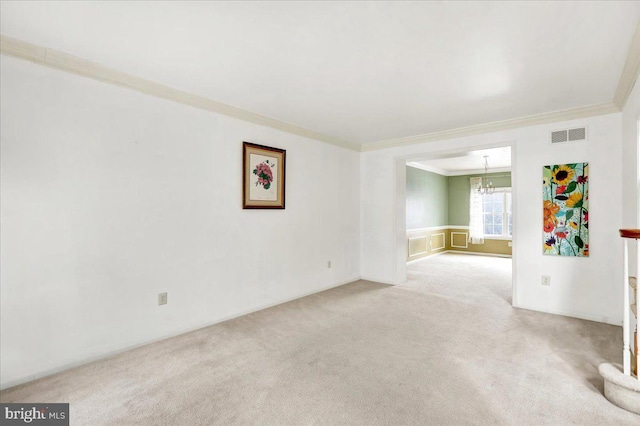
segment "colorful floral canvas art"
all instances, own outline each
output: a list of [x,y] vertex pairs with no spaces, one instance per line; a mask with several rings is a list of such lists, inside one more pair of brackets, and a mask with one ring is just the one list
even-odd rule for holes
[[575,163],[571,164],[552,165],[543,167],[543,253],[548,255],[585,257],[589,256],[589,248],[588,171],[588,163]]

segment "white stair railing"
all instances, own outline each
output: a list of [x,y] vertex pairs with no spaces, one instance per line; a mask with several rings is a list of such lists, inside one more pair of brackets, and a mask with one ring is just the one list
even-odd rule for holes
[[[638,369],[639,358],[638,353],[637,327],[638,323],[638,319],[637,315],[640,310],[640,301],[637,294],[638,286],[638,277],[640,270],[640,244],[637,243],[640,238],[640,229],[620,229],[620,235],[624,239],[623,252],[624,307],[623,310],[623,373],[629,376],[633,372],[640,381],[640,375]],[[636,244],[638,258],[636,265],[636,277],[631,277],[629,270],[629,240],[635,240]],[[630,344],[630,332],[632,319],[635,324],[633,353]],[[630,289],[634,289],[634,299],[631,303],[630,296]]]

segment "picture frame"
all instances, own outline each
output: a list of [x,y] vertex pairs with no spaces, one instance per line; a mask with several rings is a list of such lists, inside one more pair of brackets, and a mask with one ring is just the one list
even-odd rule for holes
[[243,209],[285,209],[286,165],[286,150],[243,141],[243,181],[242,185]]
[[543,254],[553,256],[589,257],[589,182],[589,162],[584,162],[548,165],[543,167]]

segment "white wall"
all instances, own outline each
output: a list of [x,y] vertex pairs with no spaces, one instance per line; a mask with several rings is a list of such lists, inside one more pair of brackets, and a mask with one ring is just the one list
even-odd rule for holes
[[[621,286],[617,285],[621,280],[621,246],[618,230],[622,224],[621,113],[587,119],[535,126],[462,138],[363,153],[361,165],[362,227],[362,276],[370,279],[391,283],[401,283],[405,278],[404,261],[398,253],[404,253],[403,242],[397,237],[402,231],[401,225],[404,201],[402,197],[401,178],[397,168],[408,158],[435,153],[462,151],[475,147],[512,144],[515,160],[513,166],[514,210],[514,276],[517,290],[513,303],[520,307],[616,324],[621,324]],[[590,258],[551,257],[542,255],[542,200],[541,195],[542,167],[547,164],[590,162]],[[588,125],[589,138],[587,142],[550,146],[549,131],[581,125]],[[542,274],[551,275],[551,286],[545,287],[540,284]]]
[[[622,112],[622,153],[623,175],[623,228],[640,228],[640,217],[638,212],[640,212],[640,177],[638,167],[640,154],[638,144],[638,121],[640,118],[640,84],[636,84]],[[630,266],[632,274],[636,269],[636,244],[630,244]]]
[[[4,56],[1,62],[1,224],[1,378],[3,388],[118,350],[202,326],[356,279],[360,276],[359,239],[359,153],[148,96]],[[242,140],[287,149],[286,210],[241,210],[241,162]],[[157,306],[157,293],[168,291],[168,306]]]
[[[188,107],[3,56],[1,63],[1,246],[0,327],[1,387],[6,387],[106,354],[209,324],[359,278],[397,284],[405,280],[405,159],[418,155],[460,151],[473,147],[512,144],[515,158],[513,178],[515,210],[514,276],[517,283],[516,306],[617,324],[621,322],[620,302],[621,248],[617,228],[638,224],[636,119],[640,113],[640,89],[636,87],[623,113],[359,154],[301,137]],[[541,168],[545,164],[590,161],[590,259],[542,256]],[[287,149],[287,208],[283,211],[241,210],[241,141],[249,141]],[[550,146],[548,131],[586,124],[589,128],[589,142]],[[157,292],[169,291],[169,305],[157,307]],[[552,275],[551,287],[540,286],[541,274]]]

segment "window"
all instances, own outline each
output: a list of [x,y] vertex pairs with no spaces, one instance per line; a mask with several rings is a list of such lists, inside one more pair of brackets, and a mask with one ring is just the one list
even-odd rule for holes
[[510,237],[512,234],[512,197],[511,188],[496,188],[494,193],[488,194],[483,194],[483,223],[484,235],[488,237]]

